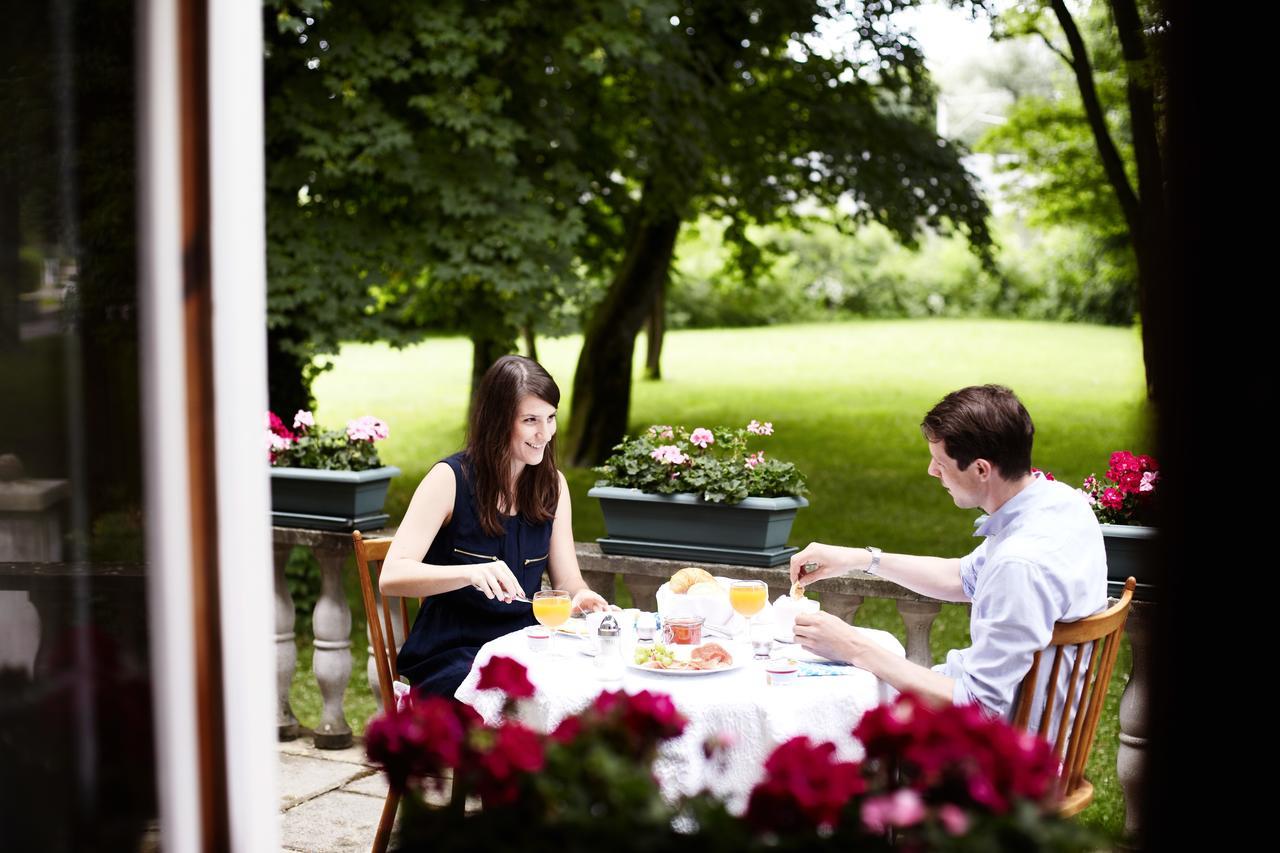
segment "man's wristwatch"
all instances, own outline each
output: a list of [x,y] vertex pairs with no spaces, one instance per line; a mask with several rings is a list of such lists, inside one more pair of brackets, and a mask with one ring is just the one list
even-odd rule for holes
[[872,557],[870,564],[863,571],[869,575],[877,575],[877,571],[879,567],[882,552],[880,548],[873,546],[865,546],[867,550],[871,553]]

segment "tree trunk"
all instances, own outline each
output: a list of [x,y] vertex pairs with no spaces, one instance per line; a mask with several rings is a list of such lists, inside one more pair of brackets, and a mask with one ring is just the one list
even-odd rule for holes
[[473,358],[470,391],[470,399],[473,400],[482,378],[491,365],[501,356],[513,353],[516,350],[514,332],[496,331],[490,327],[482,330],[473,330],[471,336],[473,347]]
[[309,410],[314,407],[308,380],[304,374],[304,360],[285,347],[291,343],[294,330],[286,327],[268,330],[268,351],[267,356],[269,399],[269,407],[288,424],[292,423],[292,415],[301,408]]
[[646,378],[653,380],[661,380],[661,357],[665,334],[665,298],[667,283],[665,279],[658,287],[646,326],[647,347],[646,364]]
[[583,345],[574,379],[572,403],[568,427],[566,460],[572,466],[587,466],[601,463],[625,434],[629,412],[633,357],[636,336],[652,312],[655,296],[667,278],[681,221],[677,215],[668,214],[652,219],[643,219],[633,228],[625,257],[602,302],[593,313],[585,332]]
[[1127,95],[1137,174],[1139,203],[1138,230],[1133,236],[1138,269],[1139,309],[1143,320],[1142,329],[1144,358],[1149,398],[1157,399],[1162,391],[1155,359],[1162,346],[1161,337],[1166,331],[1165,326],[1154,317],[1154,303],[1167,290],[1169,271],[1166,260],[1173,248],[1170,244],[1165,208],[1164,185],[1165,177],[1161,153],[1161,131],[1155,111],[1154,74],[1143,72],[1150,70],[1142,22],[1134,0],[1112,0],[1113,15],[1128,70]]
[[1053,0],[1052,8],[1070,46],[1069,62],[1075,75],[1087,119],[1105,171],[1125,217],[1137,268],[1140,315],[1142,319],[1143,354],[1149,399],[1156,399],[1161,395],[1153,355],[1160,349],[1161,328],[1151,309],[1169,273],[1164,258],[1169,248],[1164,222],[1163,181],[1152,87],[1146,62],[1145,38],[1134,0],[1111,0],[1112,11],[1128,68],[1128,102],[1138,180],[1137,191],[1130,185],[1121,157],[1107,127],[1084,42],[1064,0]]
[[536,342],[536,334],[532,325],[526,324],[522,330],[525,345],[525,349],[527,357],[534,361],[538,361]]

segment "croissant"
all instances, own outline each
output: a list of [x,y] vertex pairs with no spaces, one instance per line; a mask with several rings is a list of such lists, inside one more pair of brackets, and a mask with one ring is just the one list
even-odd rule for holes
[[708,572],[699,568],[687,567],[675,573],[669,582],[669,586],[672,592],[680,594],[686,593],[693,584],[708,581],[714,582],[714,577]]

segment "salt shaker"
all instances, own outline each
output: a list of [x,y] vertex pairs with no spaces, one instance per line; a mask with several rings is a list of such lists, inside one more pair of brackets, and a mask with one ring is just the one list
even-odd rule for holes
[[594,661],[596,675],[600,680],[611,681],[621,680],[623,673],[623,664],[621,653],[620,629],[617,621],[611,613],[603,619],[597,632],[599,648]]
[[637,645],[644,646],[652,646],[655,641],[655,636],[657,628],[656,621],[653,614],[647,612],[643,612],[637,615],[635,624],[636,638]]

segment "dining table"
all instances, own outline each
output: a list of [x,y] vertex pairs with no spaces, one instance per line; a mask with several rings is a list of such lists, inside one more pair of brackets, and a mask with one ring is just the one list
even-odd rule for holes
[[[737,814],[745,809],[751,789],[762,778],[765,761],[777,746],[797,736],[834,743],[840,760],[859,760],[865,753],[851,733],[864,712],[895,697],[897,691],[871,673],[850,665],[833,665],[791,643],[774,641],[769,659],[754,659],[750,644],[744,639],[711,638],[732,654],[731,668],[705,671],[657,671],[634,666],[634,633],[625,634],[621,646],[623,673],[620,680],[601,679],[594,658],[597,640],[579,624],[555,636],[555,651],[532,647],[523,631],[513,632],[484,644],[454,697],[474,708],[490,726],[501,722],[505,697],[499,690],[478,688],[480,670],[495,656],[507,656],[525,665],[536,695],[519,701],[515,712],[520,722],[546,734],[564,719],[586,709],[605,690],[646,691],[668,694],[687,721],[683,734],[663,744],[653,768],[664,795],[671,800],[709,790]],[[770,660],[795,659],[800,673],[787,684],[772,683],[765,669]],[[860,628],[870,639],[904,658],[904,646],[889,632]],[[713,742],[722,748],[708,749]]]

